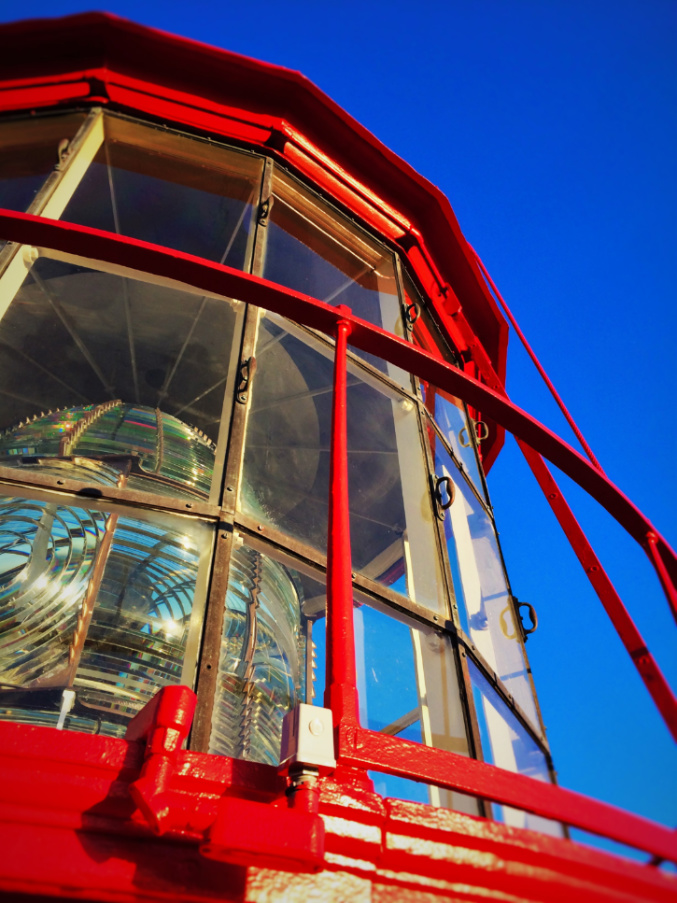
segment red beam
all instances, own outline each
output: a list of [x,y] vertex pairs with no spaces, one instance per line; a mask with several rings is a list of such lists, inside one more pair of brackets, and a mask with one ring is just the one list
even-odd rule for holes
[[433,783],[440,786],[514,807],[588,831],[646,851],[671,862],[677,862],[677,835],[673,830],[633,814],[547,782],[516,774],[459,754],[437,749],[361,728],[347,728],[340,730],[338,756],[342,764]]
[[518,439],[518,444],[550,506],[603,606],[673,737],[677,742],[677,700],[600,562],[556,482],[542,458],[522,441]]

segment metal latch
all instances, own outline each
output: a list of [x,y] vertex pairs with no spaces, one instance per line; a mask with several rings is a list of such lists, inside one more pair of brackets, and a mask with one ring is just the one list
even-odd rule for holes
[[256,359],[254,356],[242,362],[239,369],[239,377],[236,395],[237,401],[242,404],[246,403],[251,382],[254,376],[256,369]]
[[262,201],[259,208],[258,219],[258,225],[263,227],[267,226],[274,201],[274,196],[271,195],[270,197]]
[[451,507],[455,497],[455,487],[453,481],[449,475],[438,477],[432,476],[432,490],[436,511],[437,517],[443,520],[445,515],[444,512]]
[[[470,419],[470,420],[475,436],[478,445],[489,436],[489,429],[487,424],[483,421]],[[462,448],[470,447],[472,443],[469,435],[467,427],[463,427],[459,432],[459,442]]]

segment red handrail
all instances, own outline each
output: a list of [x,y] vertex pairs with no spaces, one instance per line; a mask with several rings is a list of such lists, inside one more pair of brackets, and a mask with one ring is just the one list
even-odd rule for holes
[[[173,250],[91,228],[0,209],[0,237],[39,247],[44,246],[79,259],[86,258],[185,283],[202,290],[243,300],[338,337],[351,330],[351,344],[391,362],[453,394],[469,401],[554,463],[598,501],[649,552],[647,534],[665,580],[674,593],[677,556],[650,522],[605,475],[557,436],[503,396],[428,353],[346,312],[261,278]],[[579,794],[448,752],[363,730],[348,720],[339,729],[339,762],[375,769],[453,788],[528,810],[643,849],[661,858],[677,862],[677,840],[672,830]],[[352,618],[343,621],[345,648],[351,647]]]

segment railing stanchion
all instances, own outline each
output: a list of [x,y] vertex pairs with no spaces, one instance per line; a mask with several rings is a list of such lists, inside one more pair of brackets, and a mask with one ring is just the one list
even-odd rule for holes
[[334,726],[358,723],[358,718],[353,611],[348,476],[347,428],[347,338],[351,330],[350,322],[340,319],[336,325],[336,339],[333,390],[328,529],[327,574],[326,677],[325,705],[333,711]]

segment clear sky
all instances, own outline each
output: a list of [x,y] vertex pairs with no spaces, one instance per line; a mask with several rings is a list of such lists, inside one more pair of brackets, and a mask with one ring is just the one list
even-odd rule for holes
[[[109,0],[105,9],[146,24],[301,71],[449,196],[465,235],[479,252],[610,477],[638,504],[674,545],[677,540],[677,456],[675,340],[677,333],[677,4],[672,0],[424,0],[364,0],[330,4],[300,1],[237,3]],[[527,645],[561,784],[670,824],[677,824],[677,764],[672,742],[614,632],[513,445],[508,443],[489,480],[514,594],[536,605],[541,625]],[[569,496],[633,616],[672,683],[677,686],[676,627],[643,553],[573,488]],[[512,335],[507,388],[515,401],[570,438]],[[91,8],[91,2],[27,0],[21,5],[0,2],[0,20],[61,15]]]

